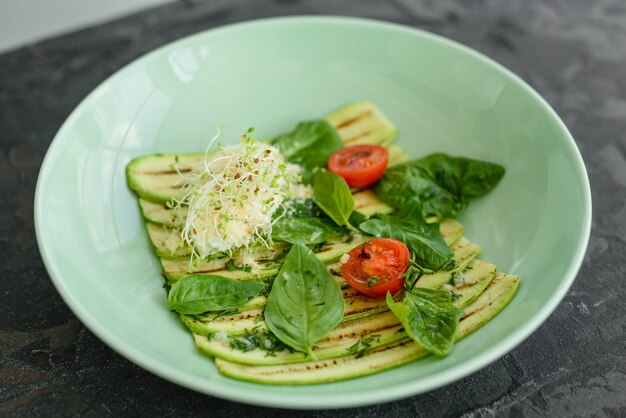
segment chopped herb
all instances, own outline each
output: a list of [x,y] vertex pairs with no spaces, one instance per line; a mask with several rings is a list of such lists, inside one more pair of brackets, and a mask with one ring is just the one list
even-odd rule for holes
[[229,271],[233,271],[238,270],[237,268],[232,261],[233,260],[229,260],[225,265],[226,267]]
[[456,266],[456,260],[453,258],[452,258],[441,268],[444,270],[449,271],[455,268]]
[[453,302],[458,299],[462,297],[462,295],[457,293],[453,291],[450,291],[451,295],[451,301]]
[[361,339],[347,349],[348,354],[354,355],[358,358],[362,357],[365,353],[365,351],[371,348],[374,343],[380,342],[380,335],[371,335],[371,336]]
[[405,289],[410,290],[414,288],[416,284],[419,280],[424,274],[431,274],[435,271],[422,267],[417,261],[416,253],[411,253],[409,264],[409,267],[404,275],[405,279]]
[[172,286],[168,279],[167,278],[164,274],[162,274],[164,281],[162,287],[165,291],[168,295],[170,291]]
[[258,326],[252,329],[246,329],[243,335],[239,336],[229,336],[229,342],[232,349],[248,352],[257,349],[266,351],[266,356],[275,356],[276,353],[286,351],[293,352],[293,349],[280,341],[270,330],[262,329]]
[[367,279],[366,284],[367,282],[367,287],[370,288],[374,286],[379,282],[380,282],[381,278],[377,277],[371,277]]
[[262,314],[258,316],[252,321],[256,324],[260,323],[260,322],[264,321],[265,317],[264,319],[264,313],[260,313]]
[[263,269],[269,270],[273,269],[278,268],[283,264],[280,262],[272,261],[274,262],[268,262],[263,264]]
[[238,271],[251,272],[251,268],[250,266],[246,266],[240,267],[235,265],[232,260],[229,260],[225,265],[228,270],[231,271]]
[[455,271],[456,272],[452,272],[450,279],[448,282],[448,283],[453,286],[455,285],[456,275],[459,273]]
[[217,311],[213,314],[215,315],[211,317],[211,320],[215,320],[221,317],[235,314],[239,313],[239,310],[235,308],[233,309],[226,309],[219,311]]
[[271,290],[272,284],[273,284],[274,276],[270,277],[263,279],[264,288],[260,293],[259,295],[262,296],[267,296]]

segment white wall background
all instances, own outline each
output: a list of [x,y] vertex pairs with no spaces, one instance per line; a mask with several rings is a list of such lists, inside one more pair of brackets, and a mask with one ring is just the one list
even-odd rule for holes
[[170,2],[175,0],[0,0],[0,53],[15,49],[42,40],[114,19],[129,14]]

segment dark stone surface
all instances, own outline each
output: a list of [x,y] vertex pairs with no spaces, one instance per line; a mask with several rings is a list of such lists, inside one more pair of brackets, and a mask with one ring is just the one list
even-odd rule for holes
[[535,334],[505,357],[482,370],[454,384],[426,394],[391,403],[345,411],[304,411],[297,416],[626,416],[626,311],[624,283],[626,260],[626,3],[620,0],[531,2],[524,0],[498,1],[355,1],[225,0],[221,1],[185,1],[0,55],[0,263],[3,272],[0,301],[0,415],[31,416],[138,416],[294,416],[294,411],[274,410],[232,403],[192,392],[154,376],[122,358],[93,336],[70,312],[53,287],[39,257],[33,227],[33,200],[36,178],[44,153],[59,126],[83,97],[110,74],[139,55],[165,43],[191,33],[232,22],[267,16],[315,13],[357,15],[398,22],[439,33],[473,47],[507,66],[536,88],[559,113],[572,132],[587,164],[593,193],[594,211],[592,235],[586,259],[576,281],[557,310]]

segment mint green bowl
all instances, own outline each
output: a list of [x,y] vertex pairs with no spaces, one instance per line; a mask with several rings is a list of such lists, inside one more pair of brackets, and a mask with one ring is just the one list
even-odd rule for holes
[[[546,102],[524,82],[498,64],[465,47],[432,34],[382,22],[335,17],[294,17],[247,22],[201,33],[167,45],[131,63],[100,85],[76,108],[53,140],[40,172],[35,199],[35,222],[40,251],[50,276],[66,303],[88,328],[116,351],[153,373],[191,389],[227,399],[261,405],[302,408],[348,407],[382,402],[413,395],[453,382],[495,361],[530,335],[556,308],[577,274],[588,242],[591,216],[590,190],[583,162],[569,131]],[[317,118],[347,103],[364,99],[376,102],[398,127],[398,143],[414,158],[438,151],[499,162],[508,170],[502,182],[489,195],[473,202],[459,220],[466,225],[466,236],[483,246],[482,258],[497,264],[501,270],[522,275],[522,284],[513,302],[490,323],[455,346],[453,353],[444,359],[429,358],[376,375],[337,383],[299,387],[268,386],[237,381],[219,375],[211,360],[198,353],[188,332],[168,307],[157,260],[154,256],[134,196],[126,186],[124,167],[134,157],[151,153],[203,150],[217,125],[225,124],[224,142],[235,142],[239,133],[253,125],[261,138],[287,131],[299,121]]]

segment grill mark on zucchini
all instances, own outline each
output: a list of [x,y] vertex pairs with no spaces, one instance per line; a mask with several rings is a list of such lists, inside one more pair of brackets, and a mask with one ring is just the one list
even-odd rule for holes
[[345,120],[334,126],[335,130],[340,130],[340,129],[348,126],[356,122],[365,117],[371,116],[372,112],[371,110],[366,110],[366,111],[359,114],[351,118]]
[[179,228],[186,217],[188,211],[187,207],[179,207],[175,209],[168,208],[166,204],[153,202],[139,197],[139,205],[145,219],[150,222],[167,228]]
[[140,199],[140,203],[142,203],[146,206],[142,206],[142,211],[145,213],[151,213],[159,211],[170,210],[172,209],[168,208],[166,204],[161,203],[157,203],[145,200],[146,199]]
[[156,187],[155,190],[166,190],[171,189],[178,190],[183,189],[184,185],[184,183],[176,183],[178,184],[174,184],[161,187]]
[[217,268],[213,269],[209,269],[201,270],[194,271],[194,274],[213,274],[216,272],[222,271],[224,269],[222,268]]
[[[509,293],[512,287],[516,290],[519,284],[519,276],[504,274],[506,273],[498,273],[492,282],[480,296],[470,305],[466,309],[463,319],[466,319],[476,315],[485,310],[490,308],[508,293]],[[489,302],[485,304],[480,304],[480,299],[489,298]],[[507,279],[511,282],[508,287],[505,282]],[[513,294],[509,297],[512,298]]]
[[[372,298],[361,294],[352,288],[348,288],[343,291],[345,308],[344,309],[344,317],[343,321],[351,320],[365,316],[369,314],[382,311],[387,310],[387,305],[384,298]],[[402,295],[396,295],[395,299],[401,298]]]
[[471,264],[473,269],[479,269],[483,267],[487,270],[485,273],[479,275],[473,276],[466,274],[467,270],[464,273],[466,277],[469,276],[473,280],[469,281],[464,281],[463,285],[454,286],[454,291],[462,291],[466,289],[470,288],[475,285],[486,277],[495,275],[496,270],[496,266],[492,264],[479,260],[473,260]]
[[[331,366],[335,366],[341,363],[345,363],[353,359],[353,356],[346,356],[325,360],[321,360],[313,362],[299,363],[295,363],[287,365],[283,365],[279,367],[263,369],[263,365],[256,368],[260,369],[255,372],[261,375],[270,376],[282,374],[286,374],[311,370],[327,368]],[[373,348],[364,352],[360,357],[363,358],[377,354],[383,353],[390,350],[400,348],[408,344],[411,344],[412,340],[406,338],[397,342],[386,345]]]
[[396,324],[381,326],[380,327],[362,330],[361,332],[352,332],[348,334],[343,334],[339,335],[332,339],[326,337],[318,342],[317,344],[324,342],[329,342],[340,341],[344,339],[353,338],[357,338],[357,337],[361,339],[368,336],[378,334],[393,328],[401,328],[399,323]]
[[368,131],[362,132],[356,135],[345,140],[346,145],[347,144],[351,144],[351,143],[356,141],[371,134],[373,132],[370,130]]

